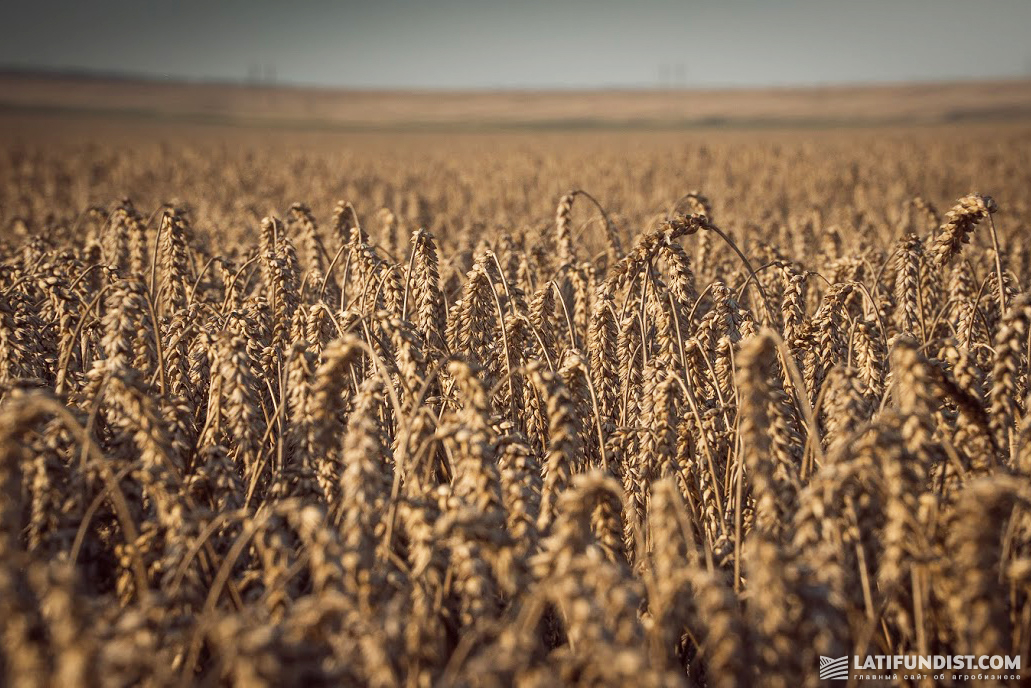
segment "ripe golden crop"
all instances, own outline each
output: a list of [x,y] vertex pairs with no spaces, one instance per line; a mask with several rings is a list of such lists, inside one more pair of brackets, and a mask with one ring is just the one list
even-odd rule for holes
[[625,134],[317,138],[236,134],[220,145],[191,145],[176,137],[7,144],[0,171],[0,625],[0,682],[10,686],[239,685],[584,685],[817,686],[820,656],[915,654],[1031,656],[1031,424],[1028,381],[1031,151],[1024,128],[819,133]]

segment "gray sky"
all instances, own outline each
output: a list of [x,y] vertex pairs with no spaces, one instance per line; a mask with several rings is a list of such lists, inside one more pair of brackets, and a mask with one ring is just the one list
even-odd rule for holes
[[653,86],[661,83],[691,86],[738,86],[988,78],[1031,76],[1031,0],[715,0],[708,2],[581,0],[374,0],[370,2],[198,0],[151,2],[144,0],[24,0],[0,3],[0,65],[118,71],[161,76],[242,80],[253,65],[272,65],[279,81],[333,86],[439,88]]

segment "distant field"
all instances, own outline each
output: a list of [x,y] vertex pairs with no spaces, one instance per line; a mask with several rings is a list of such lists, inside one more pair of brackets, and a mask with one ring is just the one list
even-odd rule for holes
[[669,91],[659,90],[456,92],[351,91],[296,87],[265,87],[228,84],[158,82],[120,79],[0,73],[0,110],[24,114],[98,114],[128,118],[352,130],[557,129],[582,128],[803,127],[858,126],[1031,119],[1031,82],[1023,81],[790,89]]

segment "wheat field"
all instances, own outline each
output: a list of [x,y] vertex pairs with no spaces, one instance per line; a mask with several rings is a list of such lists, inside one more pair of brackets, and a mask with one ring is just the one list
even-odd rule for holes
[[[1031,421],[1027,368],[1031,313],[1031,127],[1016,125],[801,131],[357,136],[134,125],[0,135],[0,578],[0,684],[30,686],[817,686],[820,657],[907,654],[1031,656]],[[869,685],[966,685],[964,674],[913,680],[899,675]],[[981,683],[1018,685],[1021,679],[982,676]]]

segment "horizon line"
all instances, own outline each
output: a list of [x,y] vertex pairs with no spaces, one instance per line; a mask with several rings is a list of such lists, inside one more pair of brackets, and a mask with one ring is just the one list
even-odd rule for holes
[[584,92],[638,91],[661,92],[754,91],[809,91],[818,90],[932,87],[960,84],[1007,84],[1031,82],[1031,76],[950,77],[915,79],[852,80],[762,84],[681,84],[671,85],[647,82],[580,85],[481,85],[459,86],[405,85],[338,85],[277,78],[269,81],[224,77],[200,77],[127,70],[0,63],[0,77],[26,78],[75,79],[85,81],[111,81],[160,85],[227,86],[260,89],[288,89],[345,92],[388,93],[423,93],[434,94],[457,93]]

